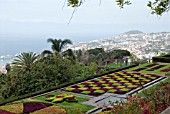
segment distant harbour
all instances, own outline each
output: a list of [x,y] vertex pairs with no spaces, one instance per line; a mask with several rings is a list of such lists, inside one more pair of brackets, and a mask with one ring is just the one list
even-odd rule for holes
[[4,66],[8,63],[10,63],[14,60],[15,56],[9,56],[11,57],[2,56],[4,57],[0,56],[0,66]]

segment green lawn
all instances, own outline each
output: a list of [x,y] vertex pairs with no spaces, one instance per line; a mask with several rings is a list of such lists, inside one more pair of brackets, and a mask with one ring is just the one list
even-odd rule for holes
[[132,71],[136,69],[146,67],[144,66],[148,65],[148,63],[146,64],[140,64],[139,66],[133,67],[129,69],[128,70]]
[[112,64],[107,65],[104,67],[109,68],[120,68],[120,64],[116,64],[114,63]]
[[[76,97],[78,100],[78,102],[71,102],[73,103],[69,102],[66,102],[66,101],[59,103],[51,103],[54,105],[63,107],[67,112],[69,114],[79,114],[84,113],[91,109],[96,108],[93,106],[82,104],[80,103],[88,100],[90,99],[85,97],[80,97],[76,96]],[[50,103],[52,102],[45,101],[45,96],[41,96],[36,98],[31,99],[31,101],[36,101]],[[51,94],[55,95],[62,94],[57,92],[53,92],[49,94]]]
[[[169,72],[161,72],[161,70],[165,69],[170,67],[170,64],[166,64],[165,66],[157,70],[154,70],[154,71],[146,71],[150,69],[153,68],[153,67],[149,67],[149,68],[140,71],[140,72],[144,72],[145,73],[165,74],[165,73],[170,73],[170,71]],[[133,67],[133,68],[129,69],[129,71],[132,71],[139,68],[144,68],[146,66],[150,64],[143,64],[136,67]],[[151,63],[152,64],[152,63]],[[154,67],[155,67],[155,66]]]

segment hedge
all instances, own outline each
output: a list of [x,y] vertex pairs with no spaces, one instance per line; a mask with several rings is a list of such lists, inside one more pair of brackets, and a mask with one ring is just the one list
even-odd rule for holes
[[170,54],[168,54],[166,55],[154,57],[152,58],[153,62],[159,62],[170,63]]

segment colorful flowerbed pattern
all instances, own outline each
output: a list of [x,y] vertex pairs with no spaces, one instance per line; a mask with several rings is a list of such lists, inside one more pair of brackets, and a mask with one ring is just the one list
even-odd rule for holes
[[154,63],[150,64],[145,65],[147,66],[138,66],[137,68],[132,70],[132,71],[139,72],[143,71],[141,72],[146,71],[150,71],[156,73],[157,73],[161,72],[159,73],[164,72],[169,72],[170,70],[170,66],[169,68],[170,65],[166,64],[167,65],[162,65]]
[[123,71],[119,72],[118,72],[111,74],[98,78],[88,81],[84,82],[71,86],[68,87],[64,89],[64,90],[68,91],[73,92],[84,94],[97,96],[102,94],[106,92],[108,92],[118,94],[124,94],[134,89],[135,89],[141,85],[143,85],[156,79],[160,77],[160,76],[153,74],[144,74],[136,72],[132,72]]
[[45,100],[48,101],[50,101],[54,103],[66,101],[69,102],[78,102],[78,101],[74,95],[70,95],[66,93],[58,95],[57,96],[49,94],[47,95]]
[[0,106],[0,114],[19,114],[23,113],[26,114],[30,114],[30,113],[35,111],[38,110],[51,106],[52,104],[37,102],[29,102],[25,103],[21,103],[13,104],[8,105]]

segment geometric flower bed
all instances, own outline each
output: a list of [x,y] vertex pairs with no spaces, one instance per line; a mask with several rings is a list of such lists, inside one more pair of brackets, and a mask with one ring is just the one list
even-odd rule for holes
[[[166,64],[162,65],[154,63],[150,64],[145,65],[147,66],[138,66],[135,70],[134,67],[132,71],[138,72],[143,71],[141,72],[146,71],[152,71],[154,73],[169,72],[170,70],[170,64]],[[168,68],[167,69],[167,67],[168,67]]]
[[69,102],[78,102],[78,101],[75,97],[74,95],[69,95],[65,93],[66,94],[61,94],[56,96],[54,95],[49,94],[51,95],[47,94],[49,95],[47,95],[45,100],[48,101],[52,101],[54,103],[66,101]]
[[157,66],[147,70],[148,71],[154,71],[159,69],[165,66],[166,65],[157,65]]
[[141,67],[134,70],[133,71],[139,72],[143,70],[145,70],[149,68],[157,66],[159,64],[151,63],[153,64],[149,64],[141,68]]
[[138,68],[132,71],[134,71],[139,72],[143,70],[149,71],[153,71],[158,70],[161,68],[167,66],[165,65],[161,65],[153,63],[154,64],[150,64],[141,68]]
[[143,74],[138,72],[134,72],[120,71],[122,72],[117,72],[112,74],[106,75],[102,77],[98,78],[88,81],[84,82],[74,85],[68,87],[64,89],[64,90],[68,91],[73,92],[90,95],[97,96],[102,94],[106,92],[118,94],[124,94],[134,89],[135,89],[141,85],[143,85],[156,79],[160,77],[160,76],[153,74]]
[[0,106],[0,114],[19,114],[23,113],[26,114],[30,114],[32,112],[45,108],[51,106],[52,104],[37,102],[28,102],[24,103],[20,103],[7,105]]

